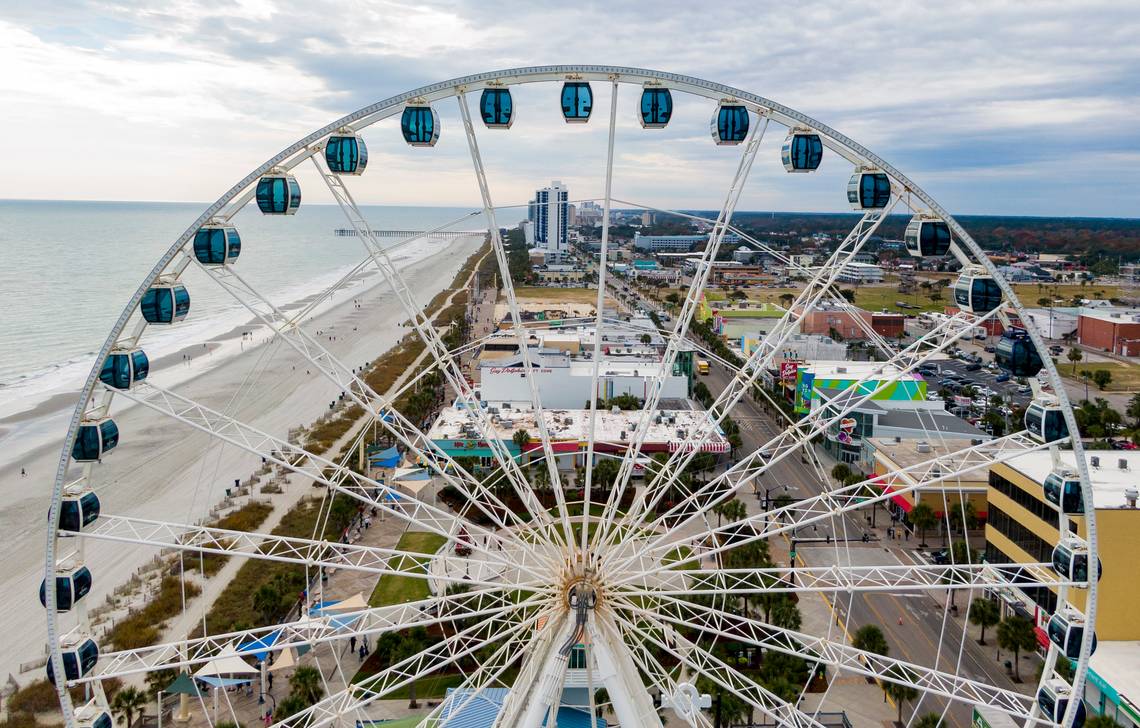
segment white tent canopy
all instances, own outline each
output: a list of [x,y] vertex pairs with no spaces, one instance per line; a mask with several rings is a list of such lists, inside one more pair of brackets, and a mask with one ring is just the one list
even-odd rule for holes
[[239,656],[232,642],[219,653],[217,657],[206,664],[195,673],[195,677],[219,677],[239,675],[259,675],[259,669],[251,666]]
[[331,605],[322,608],[322,613],[334,612],[335,613],[361,611],[370,607],[360,592],[346,599]]

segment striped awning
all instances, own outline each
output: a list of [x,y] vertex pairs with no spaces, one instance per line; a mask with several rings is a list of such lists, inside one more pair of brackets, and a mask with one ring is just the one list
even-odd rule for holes
[[725,453],[729,452],[731,448],[728,442],[722,441],[706,441],[702,442],[682,441],[669,441],[668,446],[668,452],[691,452],[698,449],[700,452],[721,453]]

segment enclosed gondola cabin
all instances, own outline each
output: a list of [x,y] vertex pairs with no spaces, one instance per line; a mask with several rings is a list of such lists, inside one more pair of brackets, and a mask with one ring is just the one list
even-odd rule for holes
[[[87,675],[95,667],[99,657],[99,650],[93,639],[84,636],[69,640],[61,646],[62,658],[66,680],[77,680]],[[47,672],[48,678],[52,685],[56,685],[53,663],[49,658],[47,665]]]
[[99,460],[116,446],[119,440],[119,432],[116,424],[109,417],[97,420],[86,420],[80,424],[72,452],[73,459],[77,462],[94,462]]
[[[1051,564],[1053,569],[1062,580],[1073,582],[1089,582],[1089,557],[1087,545],[1081,540],[1076,538],[1065,538],[1054,548],[1051,557]],[[1097,580],[1099,581],[1102,575],[1102,567],[1098,558],[1097,571]]]
[[439,139],[440,128],[438,115],[432,106],[420,103],[422,104],[409,104],[402,112],[400,128],[404,139],[411,147],[433,147]]
[[482,91],[479,104],[480,113],[485,126],[490,129],[510,129],[514,121],[513,108],[513,100],[510,90],[506,88],[487,88]]
[[914,257],[938,257],[947,255],[950,249],[952,241],[951,231],[947,223],[935,217],[919,214],[912,218],[904,232],[904,242],[909,254]]
[[1014,327],[1005,331],[995,347],[995,362],[1001,367],[1009,371],[1013,376],[1024,377],[1035,376],[1043,367],[1043,362],[1026,330]]
[[280,172],[267,174],[258,181],[255,192],[256,201],[261,213],[269,215],[294,215],[301,204],[301,191],[298,181],[290,174]]
[[979,314],[987,313],[997,308],[1002,303],[1002,291],[993,277],[980,266],[970,266],[958,277],[953,290],[955,303],[962,310],[970,313]]
[[1040,396],[1032,401],[1026,409],[1024,419],[1026,429],[1030,437],[1042,443],[1049,443],[1069,437],[1069,431],[1061,407],[1055,398],[1048,396]]
[[646,129],[658,129],[665,128],[670,121],[673,109],[673,100],[669,89],[655,86],[647,86],[643,88],[640,103],[640,118],[641,126]]
[[190,297],[186,287],[176,281],[164,282],[158,281],[144,293],[140,303],[140,311],[147,323],[154,325],[171,325],[182,321],[188,315],[190,308]]
[[872,169],[859,167],[855,171],[849,180],[847,191],[848,200],[855,211],[863,211],[881,209],[887,206],[891,197],[891,185],[889,177],[883,172]]
[[783,143],[781,150],[781,158],[787,172],[792,173],[806,173],[815,171],[820,165],[823,154],[823,144],[819,134],[801,129],[793,129],[788,134]]
[[241,246],[241,240],[237,230],[233,226],[215,225],[205,225],[195,233],[193,247],[196,259],[203,265],[212,266],[224,265],[235,261],[240,254]]
[[367,165],[368,159],[367,147],[362,137],[358,134],[345,132],[332,135],[328,138],[325,147],[325,159],[328,169],[335,174],[357,176],[363,174]]
[[749,113],[746,107],[736,102],[721,100],[710,122],[710,134],[717,145],[738,145],[746,139],[749,131],[750,121]]
[[1084,507],[1081,484],[1077,472],[1070,470],[1065,469],[1058,471],[1053,471],[1047,476],[1043,484],[1043,493],[1045,500],[1061,510],[1063,514],[1075,515],[1084,514]]
[[[86,566],[80,566],[57,572],[56,581],[56,597],[55,601],[57,611],[67,612],[80,600],[89,593],[92,585],[92,575]],[[46,607],[46,580],[42,580],[39,592],[41,604]]]
[[[1039,688],[1036,696],[1037,704],[1047,720],[1060,725],[1068,709],[1072,694],[1070,685],[1058,677],[1047,681]],[[1082,700],[1077,698],[1073,721],[1065,726],[1065,728],[1081,728],[1086,722],[1086,710]]]
[[58,525],[59,530],[70,532],[79,532],[99,518],[100,510],[100,502],[96,494],[89,490],[76,493],[65,493],[61,500],[59,512]]
[[568,123],[587,123],[592,113],[593,99],[592,88],[588,82],[568,81],[563,84],[561,92],[561,107],[564,120]]
[[105,384],[116,389],[127,390],[135,383],[145,379],[149,372],[149,361],[142,349],[114,349],[106,358],[100,372],[99,379]]
[[[1052,616],[1048,624],[1047,633],[1050,641],[1058,647],[1063,655],[1069,659],[1078,659],[1085,628],[1085,621],[1082,615],[1075,610],[1065,607]],[[1096,650],[1097,642],[1095,631],[1092,636],[1092,642],[1090,654]]]

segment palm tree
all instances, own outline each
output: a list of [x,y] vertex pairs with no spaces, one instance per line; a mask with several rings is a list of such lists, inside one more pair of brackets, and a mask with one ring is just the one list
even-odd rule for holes
[[1034,632],[1032,622],[1022,617],[1014,615],[999,623],[997,629],[997,637],[999,646],[1003,649],[1014,652],[1015,681],[1021,682],[1019,667],[1019,660],[1020,652],[1024,650],[1032,650],[1036,645],[1036,636]]
[[884,681],[883,686],[884,692],[896,703],[897,711],[897,720],[900,725],[903,723],[902,714],[905,703],[913,700],[918,697],[919,690],[906,682],[896,682]]
[[1067,354],[1067,358],[1073,365],[1073,373],[1076,374],[1076,366],[1083,358],[1083,354],[1079,348],[1071,347]]
[[933,510],[929,505],[919,502],[911,511],[909,515],[912,524],[920,531],[920,547],[926,547],[925,534],[927,529],[937,524],[938,520]]
[[987,627],[992,627],[1000,622],[1000,609],[996,601],[983,597],[977,597],[971,603],[969,614],[969,622],[981,628],[981,633],[978,641],[979,645],[985,645],[985,631]]
[[860,650],[883,656],[887,655],[889,651],[889,646],[881,629],[875,625],[865,625],[855,632],[852,638],[852,646]]
[[931,712],[925,714],[912,724],[914,728],[942,728],[942,719],[939,714]]
[[300,700],[304,702],[306,706],[316,703],[323,696],[322,680],[321,675],[315,667],[309,666],[301,666],[296,668],[289,680],[291,690],[290,697],[296,696]]
[[118,691],[111,702],[111,710],[121,718],[125,719],[127,728],[131,728],[135,719],[141,716],[145,708],[147,701],[145,694],[134,686],[127,686]]
[[281,605],[281,595],[274,585],[266,583],[260,586],[255,592],[252,598],[252,608],[259,616],[263,624],[273,624]]

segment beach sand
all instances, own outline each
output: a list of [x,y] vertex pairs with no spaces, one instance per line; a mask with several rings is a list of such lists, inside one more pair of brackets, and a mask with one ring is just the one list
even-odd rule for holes
[[[246,480],[261,464],[259,458],[143,407],[127,407],[121,398],[112,410],[121,432],[120,445],[94,470],[93,483],[101,498],[103,512],[192,524],[204,518],[236,479]],[[150,381],[284,439],[289,429],[308,424],[327,410],[341,391],[284,342],[262,344],[268,335],[253,325],[240,327],[206,345],[199,343],[154,363]],[[40,672],[20,676],[17,665],[45,655],[45,614],[38,600],[49,495],[59,456],[59,443],[71,409],[41,419],[45,431],[54,431],[54,441],[37,448],[21,461],[0,470],[0,488],[6,497],[0,511],[0,531],[3,535],[5,567],[0,584],[0,604],[6,629],[6,648],[0,652],[0,680],[12,673],[22,682]],[[386,351],[408,331],[399,325],[408,318],[387,285],[375,275],[337,295],[333,306],[304,324],[334,356],[351,367],[362,366]],[[94,588],[85,603],[93,608],[158,552],[154,548],[89,540],[84,557],[94,576]],[[421,306],[450,283],[466,258],[482,244],[481,235],[455,239],[438,253],[404,268],[402,273]],[[222,347],[239,347],[242,351],[209,369],[210,352]],[[61,541],[61,554],[79,547],[78,539]],[[75,402],[58,397],[49,403],[58,406]],[[62,615],[61,624],[72,625],[75,617]],[[206,371],[189,378],[198,367]]]

